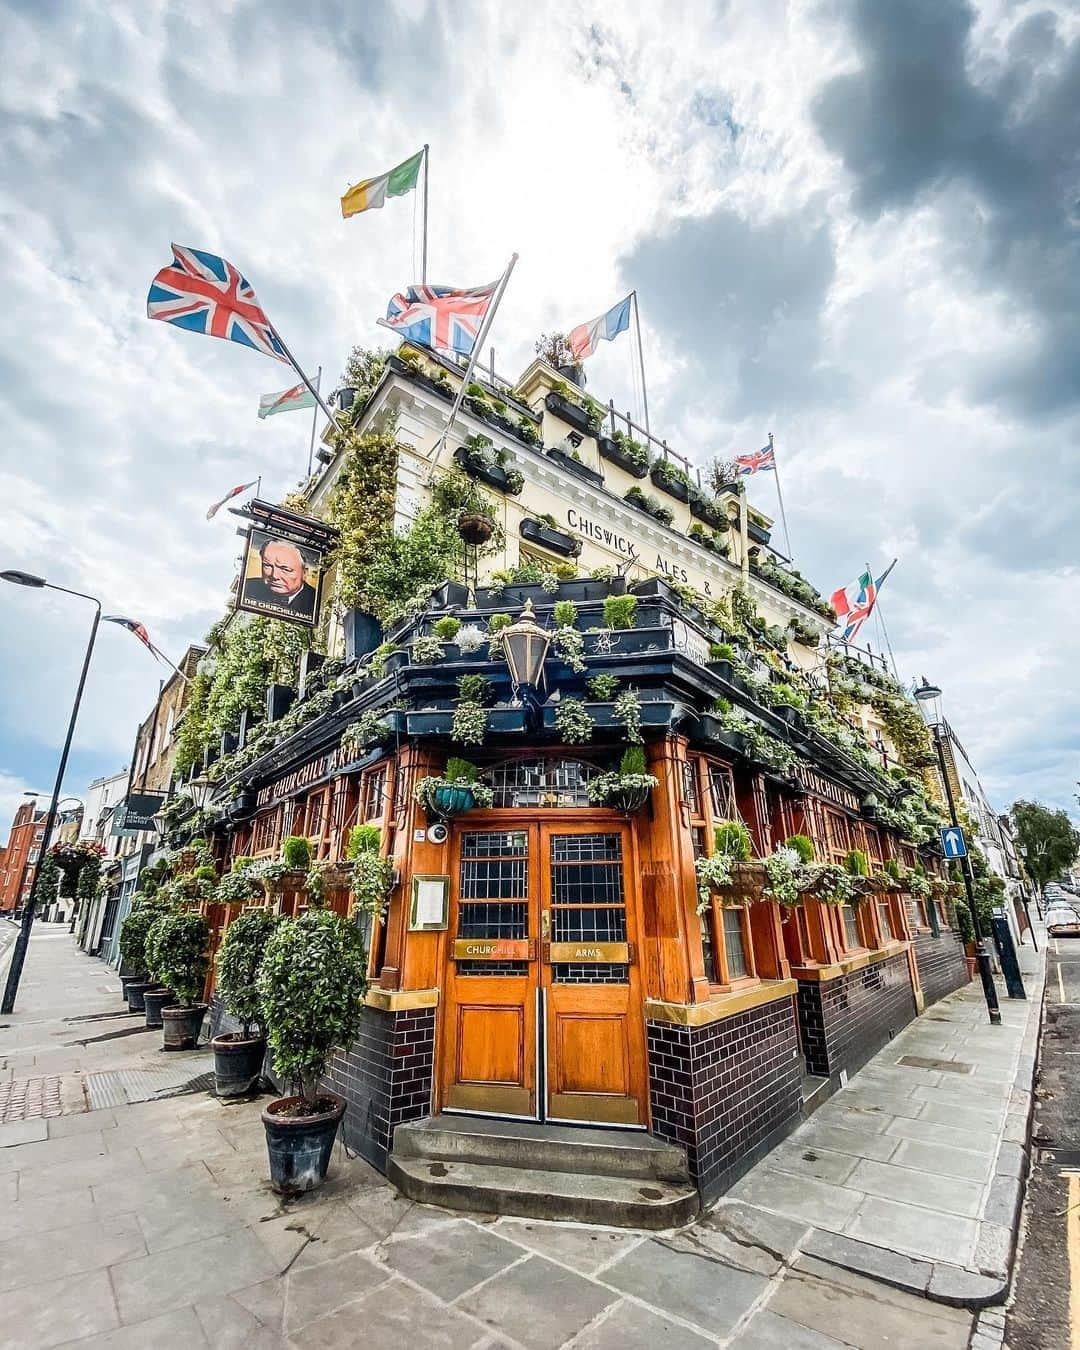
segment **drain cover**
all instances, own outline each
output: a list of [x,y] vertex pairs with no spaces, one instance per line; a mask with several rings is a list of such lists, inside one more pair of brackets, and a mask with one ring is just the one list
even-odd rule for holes
[[904,1055],[896,1062],[901,1065],[923,1069],[966,1074],[972,1072],[973,1065],[964,1062],[908,1055]]
[[201,1056],[197,1061],[189,1061],[176,1067],[151,1070],[115,1070],[86,1075],[85,1084],[90,1110],[145,1101],[158,1100],[208,1090],[214,1082],[210,1059]]

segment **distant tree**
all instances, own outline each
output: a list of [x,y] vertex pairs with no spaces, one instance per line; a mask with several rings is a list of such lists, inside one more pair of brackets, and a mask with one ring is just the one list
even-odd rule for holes
[[1080,847],[1080,833],[1073,826],[1065,810],[1051,810],[1038,802],[1016,801],[1011,808],[1018,848],[1029,876],[1041,891],[1049,881],[1056,878],[1072,864]]
[[535,342],[535,352],[556,369],[567,366],[576,366],[578,363],[571,350],[563,333],[559,332],[545,333]]

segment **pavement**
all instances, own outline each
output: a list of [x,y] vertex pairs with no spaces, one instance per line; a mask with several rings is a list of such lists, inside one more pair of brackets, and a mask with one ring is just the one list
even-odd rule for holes
[[1036,1086],[1032,1168],[1012,1297],[1007,1312],[1007,1341],[1014,1350],[1051,1350],[1080,1345],[1080,941],[1049,940],[1045,1018]]
[[[979,1222],[937,1202],[947,1172],[916,1196],[884,1197],[867,1160],[918,1176],[950,1154],[896,1154],[908,1143],[927,1143],[980,1158],[991,1126],[956,1113],[991,1109],[957,1102],[952,1082],[999,1089],[1024,1053],[1019,1005],[1007,1005],[1003,1060],[983,1075],[895,1064],[903,1054],[971,1062],[964,1038],[982,1036],[967,992],[941,1003],[911,1031],[932,1031],[942,1045],[893,1043],[783,1147],[740,1184],[753,1201],[731,1195],[685,1231],[657,1234],[454,1213],[406,1201],[370,1166],[337,1146],[326,1185],[307,1199],[285,1204],[269,1190],[259,1102],[226,1105],[193,1088],[206,1070],[206,1051],[166,1056],[158,1032],[141,1030],[141,1019],[121,1012],[116,973],[80,951],[60,926],[35,930],[16,1014],[0,1024],[0,1081],[22,1104],[23,1117],[0,1125],[0,1309],[0,1347],[254,1347],[259,1350],[389,1344],[405,1333],[416,1346],[488,1350],[641,1350],[728,1346],[743,1350],[966,1348],[973,1334],[987,1345],[1004,1316],[939,1303],[847,1269],[812,1250],[817,1239],[844,1238],[848,1217],[830,1231],[817,1209],[802,1210],[815,1183],[855,1195],[853,1214],[873,1199],[920,1210],[928,1232],[942,1215]],[[890,1131],[893,1121],[921,1121],[924,1125],[972,1131],[967,1146]],[[37,1080],[57,1081],[60,1108],[20,1088]],[[807,1171],[817,1152],[845,1175],[824,1181]],[[882,1160],[853,1151],[860,1136],[878,1136]],[[937,1091],[952,1120],[951,1127],[927,1114]],[[822,1115],[841,1107],[873,1122],[845,1123]],[[777,1200],[786,1186],[804,1198],[784,1213]],[[887,1210],[876,1243],[894,1241],[891,1211]],[[765,1173],[787,1179],[770,1190],[752,1189]],[[923,1250],[909,1229],[895,1232],[913,1253]],[[907,1094],[896,1091],[895,1075],[914,1074]],[[1000,1109],[1001,1134],[1011,1113]]]

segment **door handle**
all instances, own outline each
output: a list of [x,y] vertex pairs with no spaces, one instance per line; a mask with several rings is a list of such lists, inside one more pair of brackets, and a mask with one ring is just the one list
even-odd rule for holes
[[551,923],[551,915],[550,910],[546,909],[541,912],[541,939],[546,942],[550,939]]

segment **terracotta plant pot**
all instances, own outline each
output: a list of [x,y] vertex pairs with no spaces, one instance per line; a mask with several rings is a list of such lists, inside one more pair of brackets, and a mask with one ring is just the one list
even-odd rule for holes
[[261,1035],[245,1039],[240,1032],[216,1037],[210,1042],[214,1054],[215,1094],[222,1100],[234,1100],[247,1098],[258,1093],[261,1087],[262,1071],[267,1041]]
[[130,982],[126,987],[125,992],[130,1012],[144,1012],[144,995],[146,990],[154,987],[152,983],[143,978],[143,980]]
[[966,961],[968,972],[968,977],[969,981],[975,979],[978,974],[978,963],[977,958],[970,956],[966,956]]
[[326,1177],[335,1138],[347,1104],[343,1098],[328,1092],[320,1092],[318,1101],[326,1107],[320,1114],[295,1117],[284,1114],[301,1102],[299,1097],[288,1097],[272,1101],[261,1114],[266,1133],[271,1181],[274,1191],[284,1196],[294,1196],[318,1188]]
[[196,1048],[203,1021],[208,1007],[204,1002],[189,1007],[181,1006],[167,1006],[162,1009],[163,1027],[163,1048],[167,1051],[190,1050]]
[[159,1028],[163,1027],[162,1010],[167,1004],[175,1003],[175,994],[166,987],[152,986],[145,990],[143,996],[145,1015],[145,1023],[148,1028]]

